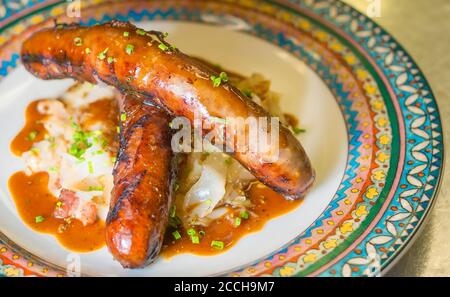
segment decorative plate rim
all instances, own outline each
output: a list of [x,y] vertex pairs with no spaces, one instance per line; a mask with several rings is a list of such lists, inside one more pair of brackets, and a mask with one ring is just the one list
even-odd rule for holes
[[404,52],[406,56],[410,59],[414,67],[418,69],[418,73],[424,82],[424,85],[428,87],[432,100],[435,101],[435,107],[438,117],[437,117],[441,131],[441,161],[437,181],[434,190],[430,198],[431,204],[425,209],[425,213],[421,217],[417,225],[409,235],[407,239],[388,259],[384,269],[381,271],[381,275],[385,275],[408,250],[419,236],[429,217],[430,212],[433,210],[440,193],[443,180],[443,173],[445,170],[445,162],[446,158],[445,149],[445,138],[444,127],[441,120],[441,112],[432,88],[422,69],[415,60],[408,50],[398,41],[396,37],[387,31],[383,26],[379,25],[377,21],[367,17],[354,7],[339,0],[330,0],[333,1],[338,2],[345,6],[358,15],[367,18],[368,21],[373,23],[377,27],[393,41],[400,50]]
[[[431,188],[432,191],[428,198],[430,202],[423,208],[423,212],[413,227],[411,232],[406,234],[405,240],[382,262],[382,273],[385,273],[402,254],[408,249],[419,233],[424,225],[424,223],[433,207],[438,196],[442,180],[442,174],[444,170],[445,162],[445,152],[444,136],[442,132],[443,126],[442,126],[440,110],[432,90],[425,76],[417,64],[411,56],[399,42],[390,34],[374,21],[368,18],[352,7],[344,3],[334,0],[307,0],[303,1],[293,0],[266,0],[261,3],[276,6],[280,6],[285,9],[289,7],[300,15],[304,9],[303,13],[309,9],[309,13],[317,15],[317,23],[328,21],[336,28],[328,28],[334,35],[337,39],[346,37],[339,36],[338,31],[342,31],[341,33],[347,34],[348,38],[356,42],[356,35],[347,32],[344,28],[337,24],[337,17],[345,16],[349,17],[352,22],[358,19],[365,25],[370,26],[373,30],[378,29],[379,31],[378,35],[368,37],[377,38],[386,35],[389,42],[393,43],[396,51],[401,52],[411,65],[407,71],[417,70],[415,74],[414,80],[421,81],[420,93],[424,89],[429,93],[422,96],[418,95],[418,99],[423,101],[428,98],[430,102],[426,104],[422,111],[425,111],[425,116],[429,116],[433,114],[437,115],[434,120],[430,120],[430,126],[435,122],[436,127],[431,130],[436,129],[441,133],[435,137],[432,136],[435,131],[431,131],[430,140],[441,139],[437,145],[432,144],[432,149],[438,146],[439,152],[435,154],[434,152],[430,153],[431,158],[438,156],[439,165],[437,168],[439,169],[434,183]],[[0,19],[0,32],[10,28],[10,26],[19,24],[23,21],[27,21],[32,16],[39,12],[47,12],[54,8],[56,11],[60,4],[66,2],[57,0],[45,2],[38,1],[37,3],[30,2],[14,13]],[[327,265],[336,267],[340,265],[338,272],[341,275],[354,275],[352,269],[351,265],[359,265],[363,267],[369,265],[363,261],[369,260],[369,254],[367,254],[367,259],[360,257],[350,257],[351,251],[345,252],[350,248],[351,244],[344,249],[344,250],[338,253],[343,257],[333,264],[333,259],[311,272],[315,274],[325,266]],[[388,192],[395,190],[389,202],[383,200],[381,205],[374,217],[381,215],[377,223],[370,229],[368,234],[362,235],[366,229],[358,235],[356,239],[361,239],[358,245],[362,244],[374,231],[376,226],[383,220],[387,220],[387,208],[381,213],[382,208],[385,204],[389,206],[393,203],[400,185],[400,181],[406,173],[406,167],[403,167],[400,173],[396,172],[394,174],[400,176],[398,181],[399,185],[395,189],[389,188]],[[16,60],[12,59],[8,62],[3,60],[0,54],[0,77],[8,75],[8,67],[15,68],[17,57]],[[221,1],[219,5],[227,3],[227,4],[239,6],[241,5],[245,8],[257,9],[251,5],[253,0],[227,0]],[[371,52],[363,46],[359,50],[361,55],[367,54],[366,59],[372,58],[375,64],[374,68],[379,67],[380,74],[387,76],[387,70],[378,65],[376,59],[371,56]],[[282,269],[288,268],[292,268],[287,261],[288,265],[283,264],[271,270],[270,275],[279,275],[283,276]],[[330,267],[326,267],[326,271],[320,271],[321,275],[335,275]],[[106,2],[102,1],[98,1],[93,6],[106,4],[118,4],[113,2]],[[401,201],[399,196],[399,204],[408,208],[407,204],[403,205],[403,203],[409,203],[409,208],[413,209],[411,205],[405,198],[405,202]],[[405,108],[399,101],[398,104],[402,117]],[[429,104],[433,104],[434,111],[430,113],[427,109]],[[408,153],[407,144],[404,145],[405,161]],[[2,258],[0,250],[0,274],[2,274]],[[398,118],[398,123],[404,121],[406,125],[406,117]],[[388,86],[394,88],[394,83],[387,79],[387,84],[393,84]],[[335,15],[327,19],[329,13],[334,11]],[[339,15],[339,10],[346,11],[346,14]],[[398,100],[397,95],[404,94],[397,90],[395,96]],[[405,142],[406,140],[408,131],[405,126]],[[406,76],[405,80],[408,81],[409,72],[405,72]],[[370,227],[372,221],[369,221],[366,228]],[[431,174],[431,170],[425,180],[425,183]],[[357,275],[363,274],[365,272],[359,271]],[[347,263],[342,263],[345,258],[347,258]],[[0,41],[0,49],[3,45],[1,39]],[[327,12],[323,15],[319,14],[324,11]],[[3,244],[0,239],[0,249]],[[26,255],[28,253],[22,250],[22,253]],[[292,273],[301,273],[301,271],[295,271]],[[321,26],[326,27],[324,24],[318,24]],[[171,3],[175,1],[167,1],[167,3]],[[392,60],[396,58],[394,53]],[[425,195],[425,189],[421,195]],[[28,258],[34,258],[30,254]],[[262,262],[261,259],[254,262]],[[44,266],[49,262],[43,262]],[[388,96],[392,100],[396,99]],[[54,267],[54,264],[48,266]],[[292,275],[288,273],[287,273],[284,275]],[[375,247],[372,248],[377,252]],[[426,188],[426,184],[422,187]],[[414,208],[414,216],[416,210]],[[394,169],[397,171],[398,167]],[[371,244],[374,246],[378,244]],[[400,150],[398,153],[402,153]],[[366,264],[360,264],[364,262]],[[27,6],[30,3],[31,5]]]
[[[426,207],[426,212],[408,239],[396,252],[396,254],[391,257],[385,267],[381,272],[382,276],[387,274],[411,247],[418,238],[422,232],[424,227],[429,219],[429,215],[436,203],[437,198],[440,196],[441,188],[443,180],[443,173],[446,167],[445,140],[446,137],[444,132],[445,128],[442,124],[441,118],[441,112],[438,104],[436,104],[436,111],[438,115],[440,126],[442,130],[442,159],[437,181],[433,195],[430,199],[431,203],[427,209]],[[425,82],[425,85],[429,86],[429,91],[432,97],[437,103],[436,98],[427,78],[419,65],[411,54],[395,36],[390,33],[374,19],[369,19],[386,34],[388,34],[393,41],[411,60],[414,65],[418,70],[418,73],[421,74],[422,78]],[[347,6],[353,11],[360,15],[365,15],[354,7],[343,2],[340,2]]]

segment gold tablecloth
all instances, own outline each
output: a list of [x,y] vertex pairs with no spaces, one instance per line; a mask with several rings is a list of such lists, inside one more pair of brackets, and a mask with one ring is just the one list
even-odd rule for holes
[[[375,16],[371,18],[394,36],[407,50],[423,71],[431,86],[437,99],[443,122],[444,128],[445,147],[447,148],[446,161],[450,160],[449,154],[450,100],[450,0],[342,0],[367,15],[372,14],[369,6],[376,1],[380,1],[381,7],[379,17]],[[449,191],[450,183],[450,170],[445,170],[437,201],[422,230],[406,253],[392,268],[386,276],[450,276],[450,195]],[[448,169],[448,164],[444,167]]]

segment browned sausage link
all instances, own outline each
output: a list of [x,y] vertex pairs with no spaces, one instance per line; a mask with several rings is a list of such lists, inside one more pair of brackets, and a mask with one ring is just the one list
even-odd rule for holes
[[[128,23],[112,22],[91,27],[82,27],[74,25],[41,30],[24,42],[21,55],[25,67],[32,73],[40,78],[49,79],[70,77],[95,83],[99,80],[117,87],[122,91],[137,93],[147,97],[158,98],[156,103],[164,107],[175,116],[183,116],[193,122],[194,115],[199,115],[210,123],[214,123],[217,118],[223,119],[228,118],[270,117],[261,107],[249,99],[238,90],[227,83],[222,83],[219,87],[212,85],[211,76],[217,74],[198,61],[174,49],[153,32],[145,32]],[[236,152],[232,155],[261,181],[288,198],[295,199],[302,197],[314,181],[314,171],[302,146],[289,130],[281,126],[279,132],[279,142],[271,145],[279,145],[279,159],[270,163],[263,161],[270,159],[267,151],[255,152],[247,148]],[[234,143],[225,143],[230,147],[237,147]],[[203,129],[202,134],[208,133],[211,129]]]
[[164,233],[167,225],[169,209],[171,201],[171,182],[173,174],[172,165],[172,152],[170,144],[171,134],[168,114],[157,107],[142,104],[142,100],[127,95],[122,102],[124,115],[122,118],[120,147],[114,171],[114,186],[108,215],[106,223],[106,243],[114,258],[127,268],[134,268],[143,267],[151,263],[159,253],[163,240]]

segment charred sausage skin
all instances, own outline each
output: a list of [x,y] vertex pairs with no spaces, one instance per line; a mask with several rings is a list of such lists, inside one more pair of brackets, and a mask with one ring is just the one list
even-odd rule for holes
[[144,104],[134,96],[125,96],[121,104],[122,110],[120,140],[120,146],[114,170],[114,185],[111,197],[110,208],[106,222],[106,243],[114,258],[126,268],[137,268],[144,267],[152,262],[159,253],[167,224],[171,200],[172,178],[174,174],[173,155],[170,142],[171,136],[169,125],[169,117],[166,112],[157,107]]
[[[200,62],[182,53],[163,40],[162,33],[153,31],[143,31],[128,23],[114,21],[109,23],[87,27],[72,25],[58,26],[37,32],[24,42],[21,54],[22,62],[30,72],[43,79],[53,79],[69,77],[94,83],[100,81],[115,86],[123,92],[141,95],[146,98],[153,98],[154,102],[163,107],[174,116],[183,116],[193,122],[195,114],[208,121],[214,128],[214,119],[261,117],[270,117],[266,111],[226,82],[214,87],[210,77],[219,75]],[[278,160],[271,162],[262,161],[269,159],[265,152],[254,153],[247,150],[235,151],[232,155],[262,182],[289,199],[297,199],[303,197],[314,181],[314,172],[309,159],[300,143],[289,130],[280,124],[278,144],[279,152]],[[225,143],[229,147],[236,147],[236,143]],[[205,135],[212,130],[203,129],[202,134]]]

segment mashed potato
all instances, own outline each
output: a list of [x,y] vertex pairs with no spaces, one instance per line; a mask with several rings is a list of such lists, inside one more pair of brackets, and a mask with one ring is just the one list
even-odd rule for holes
[[[112,89],[85,84],[77,84],[66,92],[59,100],[51,99],[40,100],[37,106],[38,111],[47,116],[42,121],[47,133],[44,140],[34,143],[30,151],[23,153],[22,158],[25,163],[27,174],[45,171],[49,176],[49,191],[61,200],[60,208],[55,211],[55,215],[61,217],[69,216],[79,219],[85,224],[95,221],[96,217],[105,218],[108,208],[113,181],[112,173],[115,152],[111,150],[108,133],[116,129],[104,121],[92,121],[87,110],[92,104],[101,100],[115,100],[116,95]],[[91,210],[87,214],[86,209]]]

